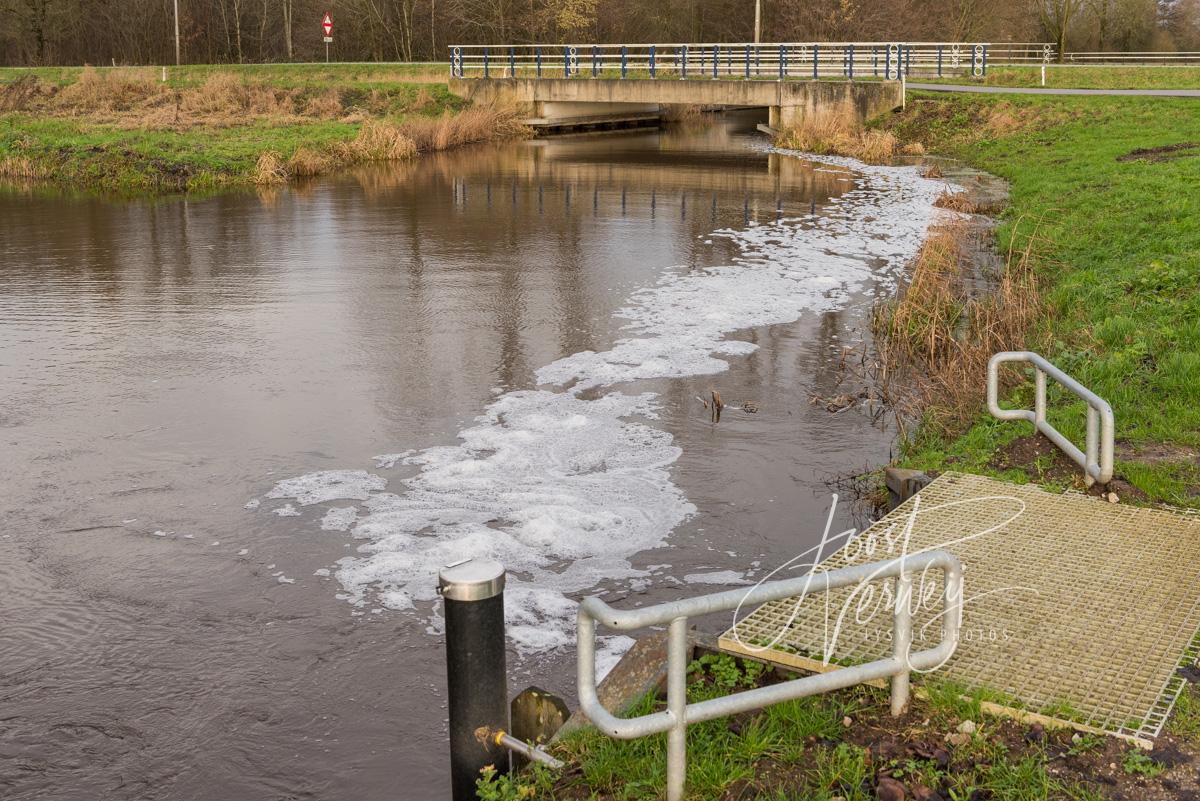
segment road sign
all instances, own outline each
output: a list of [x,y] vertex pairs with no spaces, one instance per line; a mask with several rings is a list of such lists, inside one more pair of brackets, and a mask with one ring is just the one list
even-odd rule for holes
[[328,44],[328,43],[332,43],[334,37],[330,36],[325,36],[324,38],[324,42]]
[[332,17],[330,13],[326,12],[323,18],[322,25],[324,31],[325,37],[330,37],[332,33],[333,23]]

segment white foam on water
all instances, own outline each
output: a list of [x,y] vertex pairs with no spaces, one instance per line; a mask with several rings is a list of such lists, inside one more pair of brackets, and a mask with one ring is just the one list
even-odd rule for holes
[[349,507],[330,507],[321,521],[321,529],[331,531],[348,531],[358,518],[358,507],[351,506]]
[[[916,167],[870,167],[851,160],[821,157],[821,161],[853,171],[859,184],[828,204],[823,213],[712,233],[733,243],[741,254],[728,265],[699,270],[673,269],[654,285],[635,292],[617,316],[626,321],[621,338],[607,351],[575,353],[538,369],[537,381],[557,388],[501,392],[451,445],[375,457],[378,470],[402,464],[416,469],[390,493],[385,478],[360,470],[322,471],[279,482],[266,497],[295,499],[302,506],[338,500],[363,500],[363,509],[330,509],[321,526],[348,521],[359,544],[356,555],[339,560],[334,571],[343,591],[336,596],[363,608],[384,608],[418,616],[432,635],[442,632],[443,622],[434,603],[437,569],[467,557],[492,557],[510,570],[506,601],[509,637],[523,654],[559,651],[574,645],[574,598],[607,581],[626,587],[649,584],[650,571],[633,569],[630,560],[637,553],[666,544],[671,530],[696,510],[671,480],[670,469],[681,453],[670,434],[654,428],[656,397],[612,391],[588,401],[580,393],[637,380],[713,374],[728,369],[728,360],[751,352],[758,346],[726,336],[751,327],[790,323],[806,314],[838,309],[871,281],[890,285],[916,253],[937,212],[932,204],[945,185],[922,177]],[[602,639],[597,665],[606,671],[633,642],[626,636]],[[742,573],[721,571],[686,575],[688,584],[745,583]]]

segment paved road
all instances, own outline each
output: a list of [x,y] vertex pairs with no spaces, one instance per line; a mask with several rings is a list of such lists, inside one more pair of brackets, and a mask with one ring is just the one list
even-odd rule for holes
[[1193,97],[1200,98],[1200,89],[1082,89],[1011,87],[907,82],[907,88],[934,91],[982,93],[1029,94],[1052,95],[1093,95],[1163,97]]

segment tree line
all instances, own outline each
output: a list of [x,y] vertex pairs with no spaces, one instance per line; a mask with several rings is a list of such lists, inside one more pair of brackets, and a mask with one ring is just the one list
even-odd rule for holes
[[[182,58],[186,63],[229,63],[323,60],[322,17],[329,10],[335,20],[333,58],[346,61],[446,61],[449,44],[605,42],[613,43],[753,41],[754,0],[0,0],[5,23],[0,29],[0,65],[173,64],[175,7],[178,3]],[[762,0],[763,41],[1049,41],[1071,50],[1200,50],[1200,0],[816,0]]]

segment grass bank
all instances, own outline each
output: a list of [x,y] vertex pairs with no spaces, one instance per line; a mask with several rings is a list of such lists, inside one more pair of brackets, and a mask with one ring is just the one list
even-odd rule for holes
[[[1038,286],[1039,309],[1019,331],[1021,343],[1041,352],[1112,404],[1116,416],[1118,493],[1136,500],[1200,508],[1200,224],[1200,194],[1193,189],[1200,178],[1200,105],[1188,100],[1091,97],[1076,98],[959,96],[915,97],[906,112],[883,123],[901,142],[921,142],[927,150],[956,156],[1010,181],[1011,200],[996,234],[1001,252],[1022,254]],[[926,423],[906,442],[904,462],[926,469],[961,469],[1060,486],[1078,482],[1076,469],[1052,448],[1031,447],[1028,426],[994,421],[983,412],[978,393],[961,426],[929,425],[939,401],[926,410]],[[1077,443],[1084,440],[1085,406],[1052,389],[1050,421]],[[1031,382],[1014,375],[1013,403],[1031,403]],[[983,375],[971,377],[982,390]]]
[[418,64],[393,67],[288,65],[235,69],[200,66],[169,69],[166,82],[156,68],[0,70],[0,178],[27,181],[49,181],[78,188],[127,193],[204,190],[278,182],[320,174],[345,165],[371,160],[403,158],[478,141],[524,135],[512,109],[470,108],[447,89],[442,72]]
[[[930,801],[1098,801],[1117,798],[1172,799],[1193,791],[1200,748],[1200,697],[1191,685],[1156,749],[1148,753],[1115,739],[1027,725],[982,714],[980,699],[963,696],[956,687],[931,685],[928,700],[914,700],[908,713],[896,719],[890,716],[886,691],[863,686],[689,726],[687,798],[717,801],[764,799],[771,801],[872,801],[876,799]],[[612,740],[593,729],[576,732],[552,749],[570,766],[560,774],[538,766],[512,778],[488,774],[480,781],[480,797],[486,801],[522,799],[656,799],[664,797],[666,755],[665,734],[628,742]],[[690,667],[689,701],[701,701],[792,677],[756,664],[710,654]],[[629,714],[643,714],[664,708],[663,698],[652,693],[641,699]]]
[[[1072,66],[1048,65],[1046,69],[1046,88],[1116,89],[1200,89],[1200,66],[1162,67],[1152,66]],[[986,85],[1012,87],[1041,87],[1041,66],[990,66],[982,82]],[[955,83],[967,83],[963,77],[927,78],[913,76],[912,81]]]

